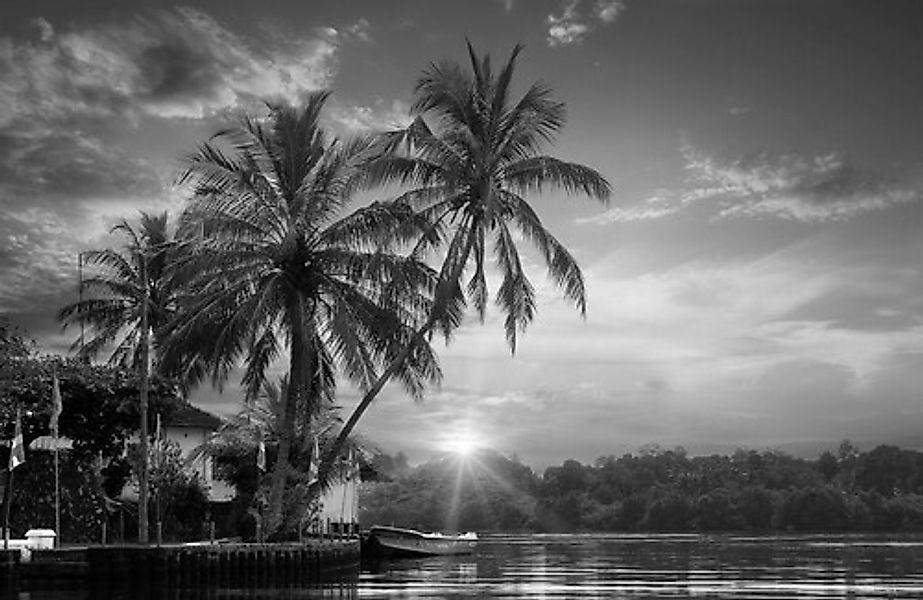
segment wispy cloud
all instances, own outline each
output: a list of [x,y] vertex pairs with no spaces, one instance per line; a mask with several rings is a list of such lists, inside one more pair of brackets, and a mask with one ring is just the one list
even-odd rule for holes
[[581,219],[577,222],[599,224],[645,220],[669,216],[694,205],[709,204],[712,219],[765,217],[803,222],[845,221],[864,214],[923,199],[923,185],[894,181],[859,169],[838,153],[807,156],[792,154],[773,155],[765,154],[728,160],[717,158],[686,144],[682,149],[687,177],[683,188],[661,190],[635,206],[617,207],[599,215]]
[[624,0],[598,0],[587,10],[579,11],[581,0],[565,0],[560,7],[560,14],[551,13],[545,18],[548,25],[547,43],[553,47],[558,47],[582,43],[586,36],[601,25],[607,25],[615,22],[625,9],[626,5]]
[[381,100],[372,106],[358,105],[332,105],[329,113],[330,119],[349,134],[361,133],[405,127],[410,124],[409,105],[396,99],[390,105]]
[[351,37],[363,42],[368,43],[372,43],[371,30],[371,24],[366,18],[360,18],[354,23],[343,28],[344,33],[349,37]]

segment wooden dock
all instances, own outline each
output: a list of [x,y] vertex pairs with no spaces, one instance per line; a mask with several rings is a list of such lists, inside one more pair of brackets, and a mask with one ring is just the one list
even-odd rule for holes
[[17,551],[0,551],[0,590],[23,590],[62,587],[86,586],[90,588],[179,590],[184,589],[246,589],[307,586],[357,577],[360,563],[360,545],[358,539],[342,540],[313,540],[303,543],[169,545],[155,546],[95,546],[33,551],[30,562],[22,562]]

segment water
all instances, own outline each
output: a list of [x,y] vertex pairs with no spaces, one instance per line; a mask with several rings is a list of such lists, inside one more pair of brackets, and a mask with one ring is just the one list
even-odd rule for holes
[[468,598],[498,599],[615,598],[619,599],[708,598],[841,598],[858,599],[889,598],[923,598],[923,538],[837,537],[826,536],[752,537],[734,536],[564,535],[560,536],[500,536],[484,539],[475,557],[433,558],[383,564],[374,572],[361,574],[356,593],[359,598],[463,599]]
[[201,590],[193,592],[111,593],[102,596],[88,592],[21,592],[19,600],[304,600],[336,598],[382,600],[445,599],[613,599],[720,598],[753,599],[847,598],[852,600],[923,597],[923,537],[819,536],[785,536],[763,537],[708,535],[543,535],[483,535],[476,555],[394,560],[370,566],[350,581],[309,589],[261,590]]

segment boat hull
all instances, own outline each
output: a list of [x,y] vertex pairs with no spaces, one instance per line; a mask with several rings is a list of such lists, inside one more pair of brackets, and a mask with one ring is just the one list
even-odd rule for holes
[[451,535],[431,534],[408,529],[389,527],[372,527],[369,531],[369,541],[375,551],[384,555],[424,556],[469,554],[475,552],[477,545],[477,538],[472,534],[467,534],[455,536]]

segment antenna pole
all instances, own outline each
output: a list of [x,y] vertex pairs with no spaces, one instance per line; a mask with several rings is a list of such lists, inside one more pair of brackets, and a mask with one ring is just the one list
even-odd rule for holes
[[78,304],[81,308],[78,309],[78,313],[80,317],[80,356],[84,358],[85,328],[83,310],[82,304],[83,300],[83,252],[78,252]]

